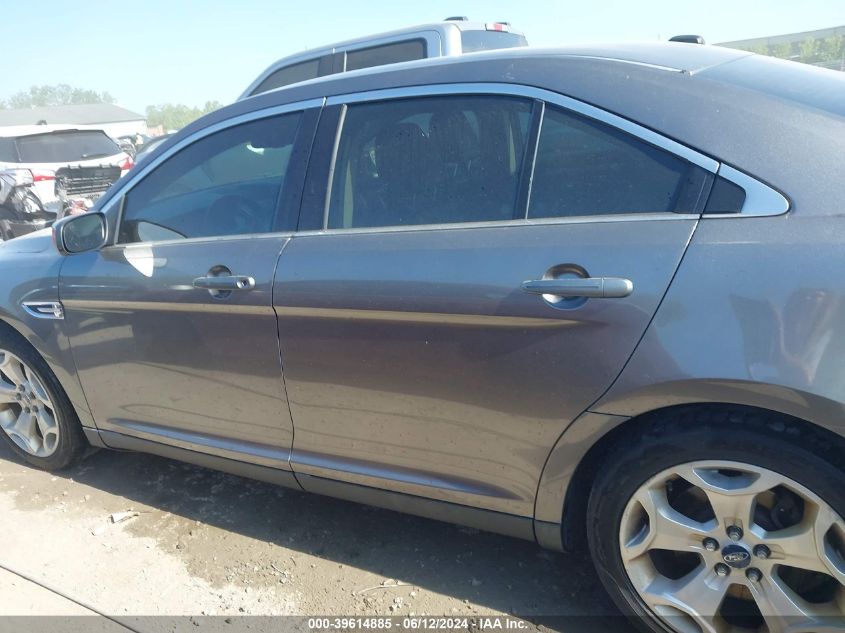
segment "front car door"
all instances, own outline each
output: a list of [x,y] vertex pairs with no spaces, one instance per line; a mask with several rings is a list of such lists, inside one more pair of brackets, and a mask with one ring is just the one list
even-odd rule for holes
[[67,257],[61,272],[60,291],[66,313],[65,322],[80,379],[99,430],[107,445],[123,447],[127,436],[155,441],[209,454],[286,469],[293,433],[281,372],[276,320],[271,299],[276,260],[290,237],[283,224],[298,208],[305,162],[299,149],[310,145],[317,110],[272,113],[257,113],[204,131],[184,141],[134,179],[106,213],[121,212],[114,242],[99,251]]
[[331,174],[328,201],[304,206],[300,226],[314,226],[313,212],[320,228],[298,232],[281,255],[274,292],[289,399],[296,431],[292,457],[293,468],[304,487],[324,490],[323,477],[522,516],[532,516],[537,484],[549,451],[563,430],[612,384],[645,330],[671,280],[696,225],[715,162],[598,109],[544,91],[513,86],[475,86],[392,91],[330,99],[325,122],[335,107],[341,110],[339,139],[327,172]]

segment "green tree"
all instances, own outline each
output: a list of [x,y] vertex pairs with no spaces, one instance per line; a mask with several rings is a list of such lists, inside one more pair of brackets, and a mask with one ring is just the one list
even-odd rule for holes
[[769,46],[762,44],[758,44],[758,45],[747,48],[748,51],[760,55],[770,55]]
[[107,92],[99,92],[92,90],[73,87],[67,84],[32,86],[27,90],[15,93],[5,101],[0,102],[0,107],[7,108],[26,108],[44,106],[53,106],[100,103],[114,103],[115,99]]
[[818,41],[818,54],[820,61],[831,61],[842,60],[845,56],[845,38],[841,35],[835,35]]
[[770,54],[773,56],[784,59],[791,59],[794,57],[793,48],[791,44],[787,43],[782,43],[784,44],[775,45],[772,49]]
[[808,38],[800,44],[800,54],[797,60],[805,63],[813,63],[818,61],[818,43],[819,41],[814,38]]
[[168,103],[146,107],[147,125],[153,127],[162,125],[165,130],[180,129],[203,115],[220,108],[223,105],[217,101],[208,101],[201,107],[192,107],[181,104],[174,104]]

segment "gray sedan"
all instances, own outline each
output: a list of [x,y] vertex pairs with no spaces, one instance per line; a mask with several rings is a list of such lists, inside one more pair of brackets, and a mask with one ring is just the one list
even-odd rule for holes
[[288,486],[496,531],[556,549],[589,551],[611,597],[639,625],[654,632],[837,631],[845,629],[845,285],[842,274],[845,201],[841,167],[845,144],[845,75],[700,44],[510,50],[394,65],[298,84],[237,102],[187,126],[112,187],[91,212],[0,246],[0,434],[26,463],[45,469],[67,468],[91,446],[154,453]]

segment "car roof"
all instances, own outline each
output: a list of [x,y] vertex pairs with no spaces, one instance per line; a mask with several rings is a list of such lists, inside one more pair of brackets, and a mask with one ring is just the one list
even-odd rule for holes
[[[416,70],[420,76],[427,77],[420,83],[452,83],[458,75],[467,76],[468,65],[498,67],[509,64],[518,64],[521,69],[548,67],[572,68],[590,61],[603,72],[613,74],[626,67],[632,72],[635,66],[687,76],[701,76],[753,90],[757,93],[790,101],[797,105],[818,109],[845,118],[845,73],[759,55],[749,52],[717,46],[672,42],[653,43],[597,44],[550,48],[534,47],[521,47],[469,53],[458,56],[429,58],[330,75],[300,82],[246,98],[240,102],[255,101],[269,94],[291,94],[307,87],[323,87],[312,96],[329,96],[348,92],[346,86],[353,81],[361,87],[354,91],[397,86],[421,82],[408,72]],[[535,80],[535,85],[541,85],[567,95],[567,85],[559,85],[554,76]],[[504,72],[498,79],[511,83],[525,83],[511,73]],[[398,77],[399,81],[381,81]],[[440,76],[440,81],[433,80],[435,74]],[[471,81],[484,81],[473,76]]]
[[527,47],[470,53],[467,55],[485,55],[491,57],[544,57],[548,56],[596,58],[614,62],[637,64],[691,73],[753,55],[749,52],[715,46],[681,43],[640,42],[630,43],[596,43],[555,47]]
[[90,130],[103,131],[98,128],[86,128],[83,126],[68,124],[49,124],[45,125],[40,125],[9,126],[0,128],[0,138],[14,138],[74,130]]
[[443,56],[376,66],[359,70],[337,73],[303,81],[239,99],[252,98],[271,92],[308,84],[325,83],[350,77],[360,77],[366,75],[377,75],[425,66],[448,65],[458,64],[463,61],[494,60],[506,60],[516,58],[576,57],[599,59],[611,62],[636,64],[680,72],[692,73],[754,55],[750,52],[720,47],[681,43],[616,43],[604,44],[591,44],[551,47],[527,46],[465,53],[460,56]]

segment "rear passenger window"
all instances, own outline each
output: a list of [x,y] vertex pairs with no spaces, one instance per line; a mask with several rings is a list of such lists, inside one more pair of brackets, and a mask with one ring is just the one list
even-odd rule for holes
[[252,93],[254,95],[295,83],[311,79],[318,77],[319,71],[319,59],[315,59],[282,68],[274,72],[265,79]]
[[426,45],[424,40],[420,39],[405,41],[347,52],[346,70],[350,71],[400,62],[422,59],[426,57]]
[[328,228],[354,228],[503,220],[513,219],[522,168],[532,103],[525,99],[484,96],[451,96],[390,101],[350,106],[346,114],[336,158],[329,203]]
[[556,108],[547,107],[541,130],[530,197],[528,217],[537,218],[680,211],[694,211],[678,207],[687,205],[688,196],[681,196],[694,167],[686,161],[611,127]]

